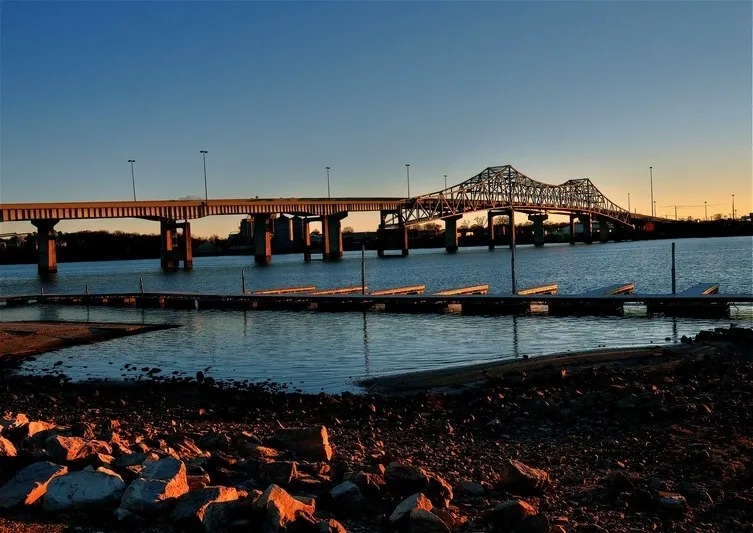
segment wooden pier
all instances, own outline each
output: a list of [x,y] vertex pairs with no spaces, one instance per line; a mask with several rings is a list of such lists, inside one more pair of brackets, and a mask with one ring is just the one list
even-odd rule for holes
[[221,294],[157,293],[128,293],[0,296],[0,308],[29,305],[107,306],[193,310],[217,309],[224,310],[280,310],[341,312],[352,311],[368,312],[379,311],[398,313],[442,313],[455,307],[465,314],[501,315],[506,314],[529,314],[532,306],[546,308],[549,315],[607,315],[622,314],[625,306],[644,306],[649,313],[660,313],[670,316],[713,317],[729,316],[731,304],[753,306],[753,294],[719,294],[716,284],[700,284],[678,294],[636,294],[634,283],[614,285],[575,295],[552,294],[544,290],[545,285],[523,289],[517,294],[498,295],[478,294],[409,294],[400,291],[418,290],[419,285],[361,294],[362,287],[356,286],[305,293],[279,290],[273,293]]

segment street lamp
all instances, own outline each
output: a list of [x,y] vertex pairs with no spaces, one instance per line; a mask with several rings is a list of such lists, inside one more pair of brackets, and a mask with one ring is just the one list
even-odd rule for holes
[[328,198],[331,198],[330,189],[330,167],[328,166],[325,167],[327,176],[327,182]]
[[628,214],[630,211],[630,193],[628,193]]
[[134,171],[134,167],[133,163],[136,161],[132,159],[127,160],[130,164],[132,177],[133,195],[133,200],[136,201],[135,182]]
[[206,154],[209,152],[205,150],[200,150],[201,155],[202,153],[203,161],[204,176],[205,190],[205,200],[208,206],[208,193],[207,184],[206,163]]
[[447,176],[445,173],[444,177],[444,181],[445,189],[447,189]]
[[704,205],[705,221],[708,221],[707,208],[707,201],[704,201]]
[[405,164],[406,168],[407,178],[407,184],[408,198],[410,198],[411,197],[410,192],[410,177],[409,172],[410,164]]
[[735,208],[735,194],[732,194],[732,218],[734,221],[736,217]]
[[655,203],[653,197],[653,183],[652,166],[649,167],[650,171],[650,196],[651,200],[652,216],[656,216],[655,213]]

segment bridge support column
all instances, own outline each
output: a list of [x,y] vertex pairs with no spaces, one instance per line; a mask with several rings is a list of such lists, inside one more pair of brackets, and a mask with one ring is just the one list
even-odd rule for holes
[[192,241],[190,225],[189,221],[186,221],[179,225],[183,230],[182,235],[179,235],[179,246],[180,258],[183,262],[183,266],[185,270],[191,270],[193,266]]
[[52,219],[50,220],[31,220],[32,223],[37,229],[38,274],[41,276],[46,276],[57,273],[56,247],[54,226],[60,220]]
[[592,220],[590,215],[581,215],[578,217],[583,226],[583,239],[586,244],[593,244],[592,225]]
[[256,214],[253,218],[253,227],[254,257],[255,263],[259,265],[266,265],[270,263],[272,258],[271,243],[272,236],[270,231],[271,219],[271,214]]
[[544,246],[544,229],[543,222],[548,219],[548,215],[544,214],[532,214],[528,215],[528,219],[533,222],[533,226],[534,246],[539,247]]
[[569,219],[569,234],[570,232],[569,239],[570,245],[574,246],[576,241],[575,238],[575,221],[576,217],[574,214],[570,214]]
[[511,249],[515,247],[516,243],[516,235],[514,210],[510,208],[509,213],[509,222],[508,222],[510,237],[509,246]]
[[602,244],[608,242],[609,236],[609,228],[606,219],[599,219],[599,239]]
[[488,250],[495,250],[495,231],[493,222],[495,215],[493,211],[488,211],[487,215],[488,243]]
[[173,220],[160,220],[160,260],[162,271],[173,271],[178,269],[179,261],[176,252],[176,245],[175,241],[176,229],[176,222]]
[[380,224],[377,232],[378,248],[378,257],[386,257],[385,250],[400,250],[402,257],[409,255],[409,250],[408,231],[400,212],[397,213],[398,219],[398,226],[395,228],[386,228],[386,217],[391,212],[380,211]]
[[445,226],[445,248],[448,253],[454,253],[458,251],[457,222],[463,216],[459,215],[444,218]]
[[322,217],[323,257],[323,261],[331,261],[340,260],[343,255],[341,221],[348,213],[337,213],[332,215],[326,215]]
[[304,262],[310,262],[312,258],[311,249],[310,224],[307,219],[302,221],[301,226],[301,230],[302,234],[301,236],[302,244],[304,255]]

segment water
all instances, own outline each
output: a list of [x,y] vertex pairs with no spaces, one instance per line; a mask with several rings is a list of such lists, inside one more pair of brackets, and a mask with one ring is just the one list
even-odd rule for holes
[[[183,327],[60,350],[23,364],[22,372],[38,373],[62,359],[63,365],[54,368],[76,379],[135,377],[137,372],[122,370],[124,363],[163,368],[163,374],[191,375],[208,367],[207,374],[219,379],[271,380],[310,392],[354,389],[354,380],[376,375],[586,349],[676,342],[683,335],[693,335],[701,329],[729,324],[730,320],[648,318],[630,310],[626,317],[477,317],[453,315],[401,315],[385,313],[322,314],[267,311],[188,311],[36,306],[0,310],[0,320],[77,320],[179,325]],[[240,293],[242,268],[246,270],[248,290],[297,285],[315,285],[321,288],[360,284],[360,253],[349,253],[338,263],[303,262],[301,255],[275,256],[270,267],[256,267],[249,256],[195,258],[193,272],[160,273],[158,260],[60,264],[56,279],[40,282],[34,265],[5,266],[0,269],[0,294],[38,293],[43,286],[46,293],[82,293],[87,283],[91,292],[137,291],[142,276],[147,291],[185,291],[209,293]],[[543,248],[518,247],[516,268],[518,288],[548,282],[559,282],[561,293],[576,293],[618,282],[636,282],[638,292],[667,293],[671,290],[670,240],[583,245],[548,245]],[[510,292],[510,251],[502,247],[491,253],[484,248],[462,249],[452,256],[441,250],[414,250],[409,257],[384,260],[367,253],[367,283],[371,290],[423,283],[429,292],[466,285],[490,283],[490,294]],[[677,240],[677,285],[679,290],[698,282],[718,282],[725,293],[753,293],[753,241],[750,237]],[[733,309],[732,322],[748,326],[753,323],[751,308]]]

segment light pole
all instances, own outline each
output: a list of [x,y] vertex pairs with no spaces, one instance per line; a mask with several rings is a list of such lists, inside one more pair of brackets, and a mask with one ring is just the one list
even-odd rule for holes
[[207,206],[208,204],[208,194],[207,183],[206,162],[206,154],[209,152],[205,150],[200,150],[201,155],[202,153],[203,161],[204,176],[205,190],[205,199]]
[[331,198],[330,189],[330,168],[331,167],[327,166],[325,168],[327,176],[327,184],[328,198]]
[[446,190],[447,188],[447,176],[445,173],[444,178],[444,184]]
[[135,183],[134,170],[134,165],[135,160],[131,159],[127,160],[130,164],[132,177],[133,195],[133,200],[136,201]]
[[628,212],[630,212],[630,193],[628,193]]
[[734,221],[736,217],[735,206],[735,194],[732,194],[732,218]]
[[411,197],[410,192],[410,177],[409,172],[410,164],[405,164],[407,177],[407,186],[408,198],[410,198]]
[[655,203],[653,197],[653,183],[652,166],[649,167],[650,171],[650,193],[651,203],[652,213],[652,217],[655,216]]
[[704,205],[705,221],[708,221],[707,208],[707,201],[704,201]]

